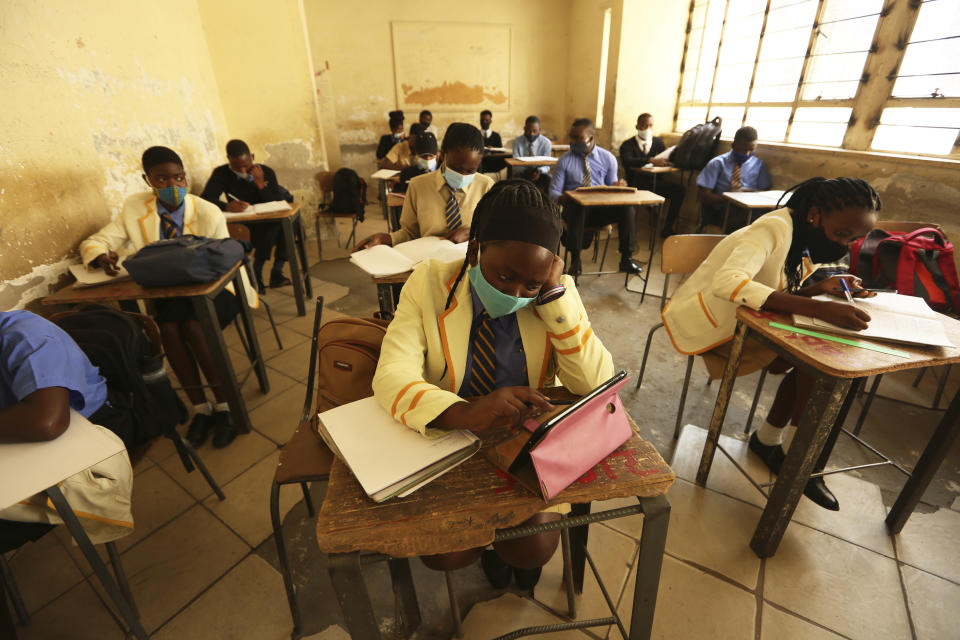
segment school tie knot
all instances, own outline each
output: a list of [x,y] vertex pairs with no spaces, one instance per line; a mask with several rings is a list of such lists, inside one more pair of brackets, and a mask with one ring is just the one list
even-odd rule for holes
[[496,364],[492,320],[487,312],[483,310],[478,319],[476,331],[471,346],[472,359],[470,387],[471,396],[483,396],[492,392],[496,386]]
[[160,213],[161,225],[164,239],[169,239],[179,237],[181,234],[180,230],[171,216],[167,213]]

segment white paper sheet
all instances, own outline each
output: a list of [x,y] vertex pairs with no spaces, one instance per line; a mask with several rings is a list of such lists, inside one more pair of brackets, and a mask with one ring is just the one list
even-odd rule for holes
[[412,269],[415,263],[392,247],[385,245],[377,245],[351,254],[350,261],[374,277],[383,277],[403,273]]
[[115,276],[110,276],[102,269],[90,269],[84,265],[70,265],[68,268],[71,273],[77,280],[76,286],[81,287],[86,287],[97,286],[114,282],[131,279],[131,277],[127,270],[122,266],[122,257],[118,262],[117,267],[119,270],[119,274]]
[[557,161],[553,156],[545,156],[535,155],[533,156],[515,156],[516,160],[527,162],[541,162],[545,161],[550,162]]
[[400,172],[399,170],[385,169],[380,169],[372,174],[371,177],[375,179],[388,179],[399,174]]

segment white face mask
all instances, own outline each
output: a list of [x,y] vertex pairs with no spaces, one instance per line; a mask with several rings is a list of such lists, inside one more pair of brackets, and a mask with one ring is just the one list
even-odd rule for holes
[[428,171],[434,171],[437,166],[437,162],[436,158],[427,159],[420,157],[417,158],[417,163],[419,167]]
[[651,136],[651,128],[640,130],[637,131],[637,136],[640,140],[645,141],[649,140]]

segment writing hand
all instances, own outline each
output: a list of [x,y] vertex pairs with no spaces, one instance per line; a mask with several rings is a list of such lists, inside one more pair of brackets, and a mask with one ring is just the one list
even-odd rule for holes
[[469,240],[470,227],[461,226],[449,233],[445,238],[453,242],[458,244]]
[[117,265],[119,257],[117,253],[112,251],[107,252],[109,253],[101,254],[94,259],[91,263],[92,266],[103,268],[106,273],[111,276],[115,276],[119,274],[119,269]]
[[844,298],[844,291],[841,282],[845,280],[849,288],[853,291],[852,295],[856,298],[866,298],[876,296],[876,292],[863,290],[863,283],[860,278],[852,274],[841,274],[830,277],[819,284],[819,288],[820,292]]
[[357,244],[354,251],[358,251],[367,248],[382,244],[389,246],[392,246],[392,237],[386,233],[376,233],[364,239]]
[[241,212],[247,209],[250,205],[246,202],[241,200],[230,200],[225,207],[225,211],[234,213]]
[[822,302],[817,308],[816,317],[841,327],[854,330],[860,331],[867,328],[871,319],[870,315],[860,308],[850,304],[829,301],[831,302]]

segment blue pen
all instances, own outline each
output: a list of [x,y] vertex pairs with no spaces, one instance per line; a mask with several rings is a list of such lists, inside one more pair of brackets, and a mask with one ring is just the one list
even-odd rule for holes
[[844,295],[846,299],[851,305],[855,305],[853,298],[851,294],[851,290],[848,284],[846,279],[841,279],[840,283],[842,288],[844,292]]

